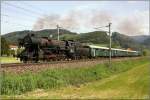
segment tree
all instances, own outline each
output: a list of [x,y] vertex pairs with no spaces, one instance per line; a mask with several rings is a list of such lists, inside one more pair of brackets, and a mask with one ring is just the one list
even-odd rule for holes
[[15,55],[15,50],[9,50],[10,54],[11,55],[15,56],[16,54]]
[[1,55],[7,55],[8,57],[9,53],[9,51],[10,47],[9,49],[9,44],[4,37],[1,37]]
[[146,57],[147,53],[144,49],[143,54],[144,57],[145,55]]

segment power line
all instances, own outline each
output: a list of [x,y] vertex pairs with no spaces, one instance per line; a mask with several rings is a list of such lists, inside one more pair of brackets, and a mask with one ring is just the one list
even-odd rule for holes
[[97,29],[109,27],[107,24],[106,26],[96,27],[93,29]]
[[[28,4],[29,3],[24,2],[25,5],[29,7],[32,7],[33,9],[32,5]],[[40,9],[38,8],[39,11],[43,11],[43,9]],[[36,10],[38,9],[34,7]],[[21,4],[21,3],[20,2],[20,4]],[[44,12],[45,12],[45,11],[44,10]]]
[[[6,14],[0,14],[3,16],[14,19],[14,18],[18,20],[18,18],[17,18],[14,16],[10,16]],[[27,21],[30,22],[34,20],[29,20],[28,18],[28,20],[24,18],[20,19],[20,17],[19,20],[23,21]]]
[[95,29],[105,28],[103,27],[108,27],[109,29],[108,34],[109,32],[109,67],[111,67],[111,43],[112,45],[111,41],[112,43],[111,36],[111,24],[113,23],[110,23],[106,26],[98,27]]
[[100,31],[102,31],[108,33],[108,31],[98,28],[93,28]]
[[[17,24],[15,21],[14,23],[9,21],[4,21],[5,23],[9,23],[17,25],[21,26],[19,25],[26,27],[33,27],[31,26],[25,26],[27,25]],[[13,18],[8,15],[2,14],[2,16],[5,16],[13,19],[15,18]],[[19,19],[22,21],[24,21],[24,20],[23,20]],[[26,19],[25,22],[26,21],[27,21]],[[2,21],[2,20],[1,19],[1,21]]]
[[6,5],[10,6],[24,10],[24,11],[32,13],[33,16],[33,13],[37,15],[41,15],[41,13],[35,12],[31,10],[25,8],[15,5],[8,3],[5,2]]
[[[16,11],[18,10],[13,10],[13,14],[15,11],[16,14],[21,13],[25,15],[23,15],[24,17],[26,15],[28,18],[31,17],[29,18],[33,17],[34,19],[35,15],[33,16],[28,13],[28,14],[24,12]],[[10,11],[6,9],[4,9],[7,11]],[[11,10],[12,10],[12,9],[11,8]]]
[[12,22],[6,21],[3,22],[6,23],[10,24],[8,23],[12,24],[24,27],[33,27],[31,26],[24,25],[20,24],[17,24]]

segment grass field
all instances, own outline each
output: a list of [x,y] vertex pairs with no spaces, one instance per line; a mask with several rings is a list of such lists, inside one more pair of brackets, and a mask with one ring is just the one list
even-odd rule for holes
[[17,58],[11,57],[1,57],[0,59],[1,63],[19,63],[20,62],[18,58],[18,61]]
[[[150,63],[148,59],[144,58],[146,59],[130,60],[119,62],[114,62],[111,68],[110,68],[105,64],[103,64],[88,68],[73,69],[64,69],[50,70],[38,73],[39,74],[32,74],[20,75],[16,76],[16,75],[10,77],[10,76],[5,77],[5,84],[2,88],[8,90],[6,91],[0,91],[3,92],[2,98],[56,98],[112,98],[119,99],[117,98],[129,99],[133,98],[137,99],[144,99],[148,98],[149,94],[150,75],[149,68]],[[21,95],[17,95],[17,93],[21,93]],[[31,91],[32,92],[27,92],[27,91]],[[25,91],[20,91],[23,90]],[[22,93],[25,92],[27,93]]]
[[66,88],[62,88],[58,90],[52,90],[48,91],[42,90],[37,90],[33,92],[30,92],[26,94],[20,96],[18,97],[39,98],[56,98],[60,99],[63,98],[64,99],[75,98],[73,99],[77,98],[84,99],[95,98],[120,99],[148,99],[149,97],[150,89],[149,91],[150,80],[150,76],[149,65],[150,63],[145,63],[145,64],[138,66],[126,72],[121,73],[102,80],[97,81],[88,83],[83,85],[81,85],[78,87],[74,86],[70,86]]

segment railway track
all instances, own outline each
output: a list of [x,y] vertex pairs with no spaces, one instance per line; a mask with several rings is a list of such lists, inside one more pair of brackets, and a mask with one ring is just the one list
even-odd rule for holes
[[[79,60],[65,61],[61,61],[47,62],[43,63],[45,62],[39,63],[13,63],[5,64],[1,64],[1,69],[0,71],[3,72],[12,73],[16,73],[18,74],[23,73],[29,71],[34,72],[38,72],[42,70],[53,68],[59,68],[57,69],[64,68],[72,68],[87,67],[93,66],[98,64],[108,62],[108,58],[100,58],[98,59],[89,59]],[[116,61],[130,59],[137,59],[141,57],[128,58],[130,57],[126,57],[124,58],[115,58],[111,60]]]
[[9,63],[1,64],[1,68],[12,67],[16,67],[20,66],[18,67],[25,66],[30,66],[33,65],[31,66],[37,65],[35,66],[40,65],[47,65],[54,64],[67,63],[71,63],[80,62],[93,61],[102,60],[103,61],[108,59],[106,58],[100,58],[98,59],[86,59],[78,60],[64,61],[60,61],[46,62],[32,63]]
[[[25,66],[33,66],[37,65],[35,66],[40,65],[47,65],[54,64],[67,63],[71,63],[80,62],[93,61],[101,61],[99,60],[103,61],[107,61],[109,59],[107,58],[98,58],[96,59],[85,59],[77,60],[63,61],[59,61],[45,62],[33,63],[29,62],[31,63],[9,63],[1,64],[1,68],[12,67],[16,67],[20,66],[18,67]],[[120,58],[122,57],[118,57],[116,58],[111,59],[113,60],[122,59],[126,59],[130,58],[131,59],[130,57],[126,57]],[[136,58],[140,58],[138,57],[133,57]]]

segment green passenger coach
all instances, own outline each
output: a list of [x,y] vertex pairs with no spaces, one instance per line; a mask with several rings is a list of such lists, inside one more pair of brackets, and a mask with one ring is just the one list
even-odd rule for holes
[[[108,57],[109,55],[109,48],[108,47],[104,47],[92,45],[89,45],[90,51],[91,58],[92,57]],[[140,52],[138,51],[127,50],[121,49],[111,48],[111,56],[114,57],[126,57],[130,56],[128,57],[133,56],[139,56],[140,54]]]

